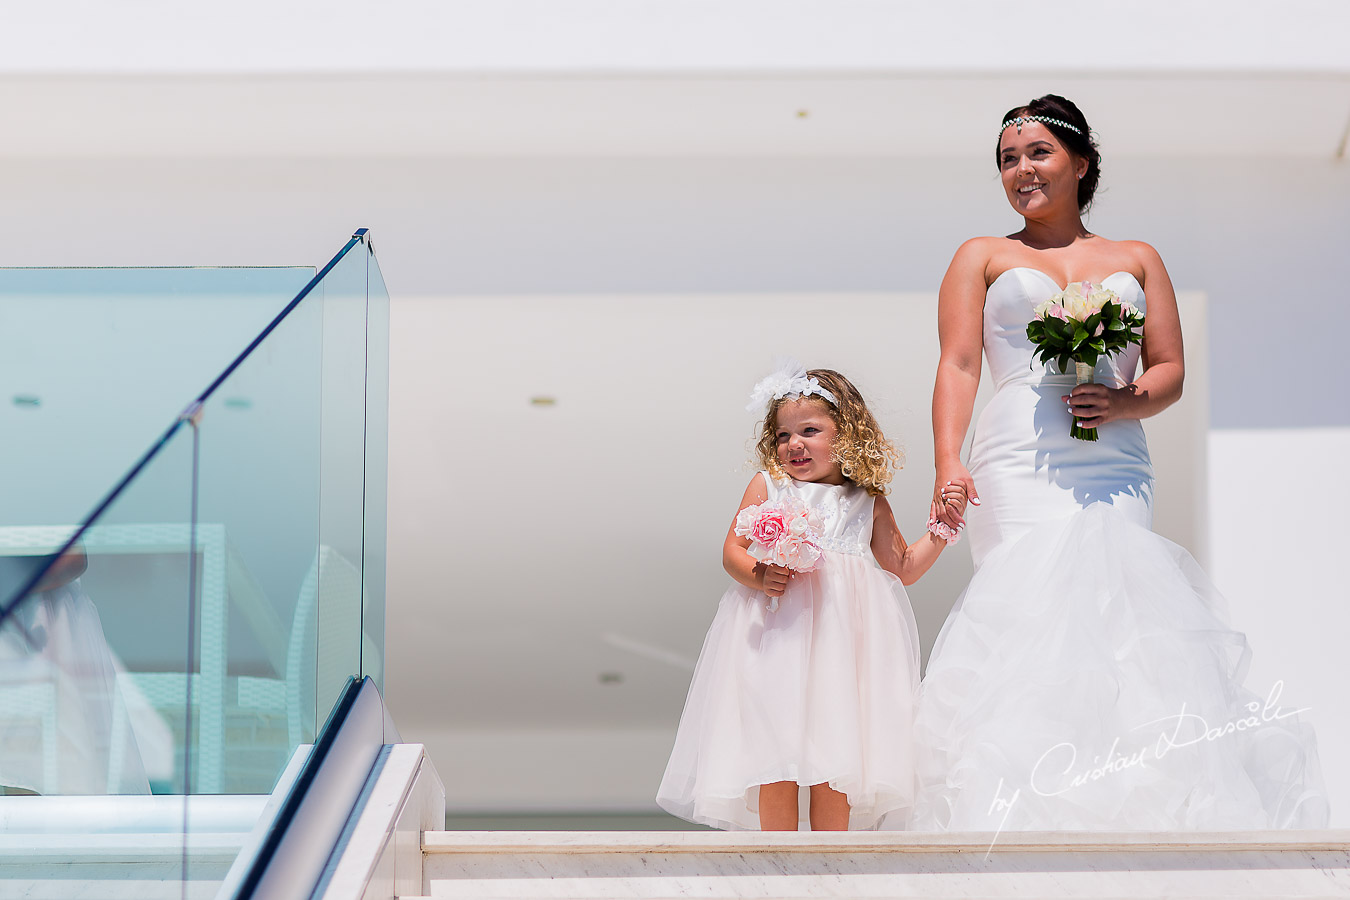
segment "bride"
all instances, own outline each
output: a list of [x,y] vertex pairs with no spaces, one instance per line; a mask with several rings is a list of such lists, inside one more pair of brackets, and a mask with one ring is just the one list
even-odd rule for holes
[[[970,499],[968,534],[977,571],[937,638],[924,680],[915,736],[921,755],[921,791],[912,828],[956,830],[1195,829],[1325,827],[1329,815],[1313,733],[1277,691],[1260,698],[1243,687],[1249,653],[1245,637],[1227,625],[1224,601],[1186,550],[1150,532],[1154,479],[1141,421],[1179,399],[1184,375],[1182,336],[1173,287],[1157,251],[1143,242],[1107,240],[1088,231],[1081,220],[1098,185],[1101,159],[1084,116],[1071,101],[1050,94],[1008,112],[1000,127],[997,161],[1007,198],[1026,225],[1010,236],[975,238],[960,246],[942,283],[939,299],[940,360],[932,402],[936,468],[933,516],[956,530],[967,524],[943,495],[962,484]],[[1071,282],[1102,283],[1146,314],[1144,342],[1097,363],[1091,385],[1034,362],[1026,328],[1036,306]],[[976,426],[967,469],[959,457],[979,381],[982,350],[996,390]],[[1070,438],[1071,420],[1100,430],[1096,443]]]

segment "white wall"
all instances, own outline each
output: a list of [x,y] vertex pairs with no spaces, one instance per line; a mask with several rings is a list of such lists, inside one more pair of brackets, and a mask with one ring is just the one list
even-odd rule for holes
[[[1350,772],[1344,764],[1350,744],[1350,708],[1343,689],[1344,643],[1350,588],[1339,568],[1350,532],[1342,512],[1350,502],[1350,479],[1344,464],[1350,457],[1350,428],[1232,429],[1211,432],[1209,456],[1210,518],[1213,552],[1211,574],[1230,599],[1232,618],[1247,633],[1252,652],[1249,682],[1263,697],[1280,688],[1285,709],[1308,708],[1304,715],[1317,729],[1325,777],[1333,802],[1333,824],[1350,825]],[[1307,484],[1307,501],[1293,501],[1299,484]]]
[[[393,296],[726,292],[929,291],[938,283],[956,245],[974,233],[999,233],[1016,227],[990,164],[979,160],[885,159],[444,159],[254,160],[229,159],[5,161],[5,216],[0,222],[0,261],[30,265],[199,263],[270,264],[323,261],[361,224],[370,227]],[[1293,390],[1287,372],[1302,386],[1350,382],[1350,355],[1337,352],[1321,324],[1339,315],[1350,214],[1350,166],[1343,161],[1267,159],[1181,160],[1112,159],[1108,147],[1101,195],[1089,224],[1106,236],[1147,239],[1160,250],[1178,289],[1203,289],[1211,299],[1213,428],[1350,426],[1350,405],[1326,402],[1317,391]]]

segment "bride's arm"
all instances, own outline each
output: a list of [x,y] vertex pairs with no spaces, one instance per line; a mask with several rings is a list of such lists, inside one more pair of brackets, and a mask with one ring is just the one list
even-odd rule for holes
[[960,459],[960,449],[970,422],[981,369],[983,305],[987,287],[985,273],[988,257],[986,240],[977,238],[962,245],[954,256],[940,288],[938,306],[938,328],[941,352],[935,379],[932,407],[932,420],[936,469],[932,513],[952,527],[962,527],[965,521],[959,513],[941,501],[940,492],[947,483],[961,484],[972,503],[979,505],[978,494],[968,471]]
[[1135,381],[1121,388],[1111,388],[1101,385],[1078,385],[1067,397],[1071,407],[1084,427],[1096,427],[1115,419],[1142,419],[1156,414],[1176,402],[1181,397],[1184,378],[1184,354],[1181,328],[1174,289],[1161,258],[1154,248],[1144,242],[1131,242],[1144,272],[1143,285],[1147,299],[1145,335],[1141,350],[1143,371]]

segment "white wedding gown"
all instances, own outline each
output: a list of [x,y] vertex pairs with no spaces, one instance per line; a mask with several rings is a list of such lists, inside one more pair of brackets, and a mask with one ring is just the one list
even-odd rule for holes
[[[916,726],[921,786],[911,828],[925,830],[1143,830],[1326,827],[1328,810],[1312,728],[1296,716],[1294,698],[1258,697],[1242,686],[1250,656],[1246,639],[1227,624],[1224,600],[1186,550],[1150,531],[1154,479],[1143,430],[1137,419],[1102,425],[1097,443],[1072,439],[1064,401],[1075,378],[1046,372],[1024,332],[1034,306],[1060,289],[1045,273],[1018,267],[1001,275],[987,290],[982,339],[995,391],[976,426],[968,467],[983,505],[968,507],[966,529],[977,570],[937,637],[924,680]],[[1097,364],[1095,381],[1118,386],[1133,380],[1139,360],[1138,346]],[[1144,292],[1132,275],[1118,271],[1104,283],[1146,313]]]

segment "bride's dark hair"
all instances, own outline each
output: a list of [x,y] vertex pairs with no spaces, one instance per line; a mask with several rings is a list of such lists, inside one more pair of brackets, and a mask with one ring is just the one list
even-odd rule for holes
[[[1008,111],[1001,121],[1005,121],[1020,116],[1041,116],[1066,122],[1078,128],[1081,134],[1051,122],[1040,123],[1054,134],[1066,148],[1076,155],[1088,161],[1088,169],[1077,185],[1077,196],[1080,212],[1086,212],[1091,205],[1100,179],[1100,154],[1085,117],[1073,102],[1059,95],[1048,94]],[[996,145],[996,162],[1001,162],[999,147]]]

